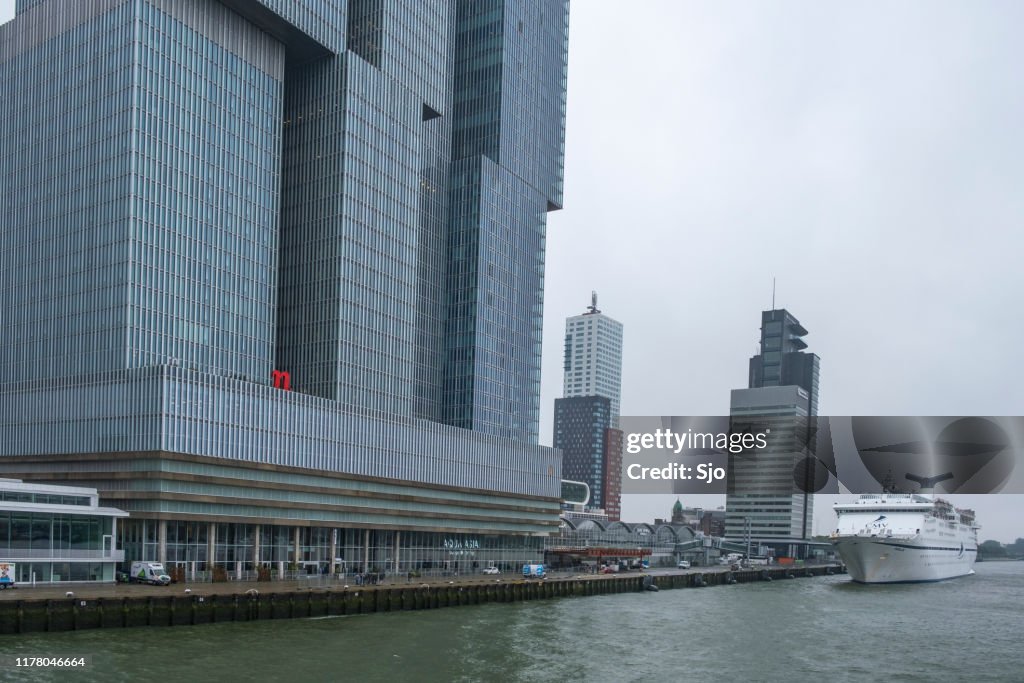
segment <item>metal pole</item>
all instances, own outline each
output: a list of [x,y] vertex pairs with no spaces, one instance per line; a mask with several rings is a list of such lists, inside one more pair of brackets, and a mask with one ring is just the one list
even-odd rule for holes
[[746,558],[749,562],[751,555],[751,521],[749,517],[744,517],[745,528],[746,550]]

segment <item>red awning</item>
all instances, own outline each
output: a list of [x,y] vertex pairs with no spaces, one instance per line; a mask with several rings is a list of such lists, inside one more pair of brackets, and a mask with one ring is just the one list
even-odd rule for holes
[[651,549],[639,548],[590,547],[558,547],[547,549],[547,553],[580,555],[591,557],[640,557],[652,555]]

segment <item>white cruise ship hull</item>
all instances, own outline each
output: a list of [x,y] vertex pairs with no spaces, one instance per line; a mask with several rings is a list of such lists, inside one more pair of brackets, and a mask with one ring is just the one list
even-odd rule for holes
[[939,581],[972,574],[977,551],[972,539],[969,545],[946,538],[929,542],[923,539],[896,539],[856,536],[833,538],[833,543],[845,564],[849,576],[856,582],[871,584]]

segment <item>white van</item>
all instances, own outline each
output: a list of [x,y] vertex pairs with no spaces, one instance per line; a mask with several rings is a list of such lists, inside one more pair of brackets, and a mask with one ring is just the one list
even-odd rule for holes
[[165,586],[171,584],[171,578],[166,572],[162,564],[158,562],[132,562],[129,577],[129,581],[135,583],[147,583],[153,585],[160,585]]
[[0,562],[0,590],[8,588],[16,588],[16,565],[13,563]]

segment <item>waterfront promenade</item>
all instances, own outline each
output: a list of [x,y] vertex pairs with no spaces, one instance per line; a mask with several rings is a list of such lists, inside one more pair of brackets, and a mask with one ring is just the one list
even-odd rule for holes
[[[274,593],[307,592],[311,590],[368,590],[450,585],[471,586],[523,581],[534,581],[512,572],[498,575],[466,574],[455,576],[434,576],[408,579],[405,574],[394,576],[388,574],[380,584],[366,583],[360,585],[353,574],[339,576],[311,575],[296,579],[266,581],[244,580],[180,582],[165,586],[134,584],[93,583],[87,584],[38,584],[34,586],[21,583],[17,589],[0,591],[0,601],[39,599],[63,599],[70,590],[76,598],[86,599],[180,595],[188,588],[191,595],[203,596],[242,593],[252,590],[265,594]],[[713,565],[682,570],[671,568],[658,568],[641,571],[630,571],[611,574],[595,574],[558,570],[549,571],[547,580],[599,580],[648,576],[657,577],[722,574],[731,571],[727,566]],[[807,564],[807,568],[838,567],[835,563]],[[803,571],[802,567],[793,571]]]
[[841,566],[823,564],[803,567],[760,567],[734,571],[721,567],[608,574],[556,574],[543,579],[526,579],[517,575],[439,578],[428,581],[398,581],[371,586],[360,586],[319,579],[284,582],[237,582],[159,586],[123,585],[77,586],[69,598],[67,586],[4,591],[0,598],[0,634],[150,626],[191,625],[209,623],[350,615],[568,597],[680,588],[701,587],[783,579],[801,579],[841,572]]

